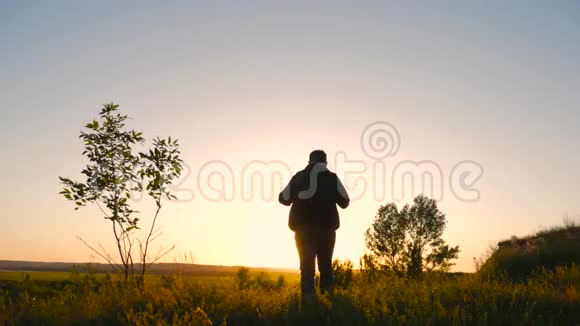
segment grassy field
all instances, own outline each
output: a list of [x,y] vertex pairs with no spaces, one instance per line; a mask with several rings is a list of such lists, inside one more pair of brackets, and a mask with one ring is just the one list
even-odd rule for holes
[[[65,281],[71,279],[72,273],[70,272],[54,272],[32,271],[0,271],[0,282],[7,281],[21,282],[27,279],[40,282],[47,281],[52,282]],[[186,279],[195,280],[210,283],[216,283],[227,281],[231,281],[236,273],[229,273],[229,275],[224,275],[220,273],[216,275],[208,274],[202,275],[181,276]],[[299,282],[299,274],[290,272],[269,272],[268,276],[275,278],[282,276],[291,283]],[[149,274],[145,276],[147,283],[155,284],[159,283],[163,275],[155,274]],[[79,273],[80,278],[90,274],[98,280],[104,280],[107,273]],[[250,275],[255,276],[260,274],[261,272],[249,270]]]
[[[70,278],[72,272],[55,272],[25,271],[0,271],[0,281],[24,281],[27,277],[31,280],[38,281],[62,281]],[[102,274],[97,277],[100,279],[104,278],[105,274]]]
[[[580,263],[577,253],[580,232],[574,227],[550,230],[524,239],[513,239],[481,260],[477,273],[426,273],[413,277],[380,270],[353,271],[350,264],[334,263],[336,290],[331,294],[318,294],[314,297],[302,298],[299,290],[298,273],[260,269],[189,265],[185,268],[175,269],[176,265],[160,265],[157,271],[175,270],[173,273],[147,275],[144,289],[124,283],[119,276],[98,272],[90,266],[74,268],[72,272],[54,271],[0,271],[0,325],[270,325],[550,325],[580,325]],[[5,262],[5,266],[16,266],[11,262]],[[43,267],[35,263],[34,268]]]
[[421,325],[580,325],[580,268],[574,265],[536,274],[524,282],[484,279],[477,274],[447,274],[428,273],[416,279],[379,272],[354,273],[342,271],[337,274],[337,288],[332,295],[318,295],[305,301],[301,300],[297,282],[288,280],[284,274],[274,275],[262,272],[244,273],[226,277],[169,275],[151,276],[142,291],[115,281],[115,277],[107,277],[103,274],[77,273],[28,273],[29,278],[18,272],[3,273],[0,283],[0,324],[14,325],[25,324],[60,325],[66,324],[117,325],[394,325],[398,324]]

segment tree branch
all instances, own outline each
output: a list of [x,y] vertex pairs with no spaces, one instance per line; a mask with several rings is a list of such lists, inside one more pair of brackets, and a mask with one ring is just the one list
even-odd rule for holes
[[[102,253],[97,250],[89,244],[83,239],[79,236],[76,236],[78,240],[79,240],[86,246],[95,253],[101,257],[106,261],[109,263],[109,264],[113,269],[118,271],[119,269],[117,266],[117,265],[110,257],[105,250],[105,254]],[[101,245],[101,249],[103,249]]]

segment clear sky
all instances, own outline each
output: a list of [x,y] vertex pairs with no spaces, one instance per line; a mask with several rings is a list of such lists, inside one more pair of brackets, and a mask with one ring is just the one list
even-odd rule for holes
[[[73,205],[59,195],[58,176],[77,177],[85,162],[78,135],[83,125],[97,115],[102,104],[114,101],[131,117],[130,127],[144,131],[146,136],[179,137],[188,171],[177,193],[183,200],[165,205],[160,219],[165,228],[162,244],[177,244],[172,258],[191,252],[196,263],[297,268],[297,256],[291,231],[287,228],[287,207],[260,198],[256,187],[253,200],[243,200],[241,187],[244,167],[251,161],[282,161],[295,173],[305,165],[309,151],[322,147],[332,159],[341,151],[350,159],[367,162],[362,181],[371,183],[378,177],[371,172],[374,160],[361,149],[361,132],[376,120],[389,122],[399,131],[399,151],[383,162],[388,169],[403,161],[434,161],[443,172],[441,208],[447,215],[448,225],[443,238],[462,249],[456,270],[472,271],[472,258],[481,255],[490,243],[561,222],[564,215],[580,215],[578,128],[580,121],[580,6],[575,1],[439,2],[428,5],[386,5],[381,2],[244,2],[54,1],[1,1],[0,6],[0,156],[1,198],[0,259],[56,261],[97,261],[75,236],[113,248],[110,227],[93,207],[73,212]],[[364,251],[364,234],[380,204],[393,200],[391,193],[378,201],[368,188],[341,216],[342,225],[337,234],[335,257],[357,261]],[[219,159],[232,168],[233,201],[211,201],[204,196],[203,179],[198,187],[198,174],[205,163]],[[485,171],[473,186],[480,194],[479,200],[467,203],[453,193],[448,181],[455,165],[463,160],[475,161]],[[150,207],[139,201],[146,222]],[[353,191],[358,187],[352,177],[346,186]]]

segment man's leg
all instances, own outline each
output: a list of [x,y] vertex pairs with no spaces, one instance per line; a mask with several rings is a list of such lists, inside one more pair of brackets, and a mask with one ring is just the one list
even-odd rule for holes
[[315,293],[314,281],[315,269],[316,249],[312,233],[307,230],[297,230],[295,233],[296,244],[300,260],[301,284],[302,296]]
[[335,244],[336,234],[334,230],[323,230],[319,232],[317,247],[317,252],[318,268],[320,272],[320,289],[321,293],[325,292],[332,292],[333,286],[333,281],[332,260],[333,252]]

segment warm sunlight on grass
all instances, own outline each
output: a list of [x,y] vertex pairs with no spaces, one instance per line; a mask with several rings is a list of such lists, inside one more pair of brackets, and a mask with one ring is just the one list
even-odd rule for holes
[[[232,277],[214,279],[210,278],[192,278],[176,275],[164,275],[147,285],[142,292],[122,287],[112,279],[91,274],[73,274],[63,282],[50,282],[28,279],[1,283],[4,294],[0,301],[0,321],[10,324],[54,324],[71,323],[152,325],[157,324],[190,325],[359,325],[412,324],[503,324],[518,325],[541,324],[577,324],[580,320],[580,298],[576,289],[580,283],[578,266],[572,266],[535,276],[524,284],[482,279],[476,274],[427,274],[418,279],[371,272],[348,274],[348,270],[336,270],[337,288],[332,295],[319,296],[312,301],[301,303],[296,282],[287,282],[283,276],[256,273],[246,276],[242,273]],[[44,276],[51,279],[62,274],[50,273]],[[41,274],[30,274],[37,277]]]

